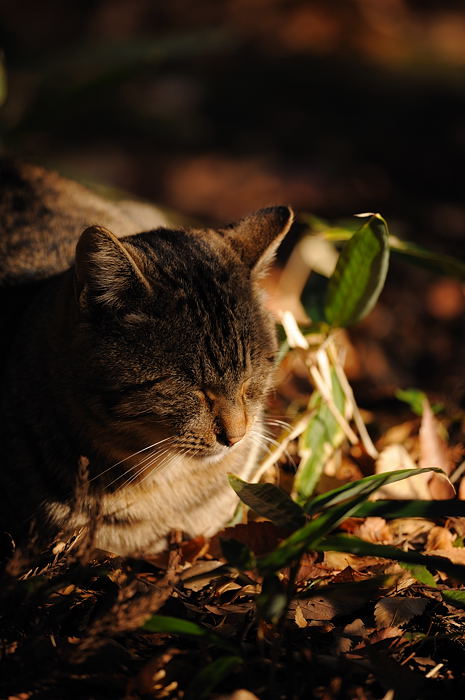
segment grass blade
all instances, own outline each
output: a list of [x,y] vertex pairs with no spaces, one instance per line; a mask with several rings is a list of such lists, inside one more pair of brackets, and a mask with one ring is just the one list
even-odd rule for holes
[[318,551],[330,551],[345,552],[362,556],[371,556],[394,560],[400,562],[404,562],[408,564],[416,564],[424,566],[429,569],[434,568],[449,574],[458,580],[465,582],[465,566],[453,563],[448,559],[444,557],[433,555],[425,555],[415,551],[405,551],[394,546],[377,544],[371,543],[351,535],[346,535],[339,534],[326,537],[318,542],[313,548]]
[[[320,495],[312,499],[304,506],[304,510],[307,514],[311,515],[329,507],[360,493],[365,493],[367,496],[375,490],[383,485],[395,482],[425,472],[434,472],[443,473],[441,469],[435,468],[428,468],[424,469],[406,469],[372,475],[344,485]],[[364,507],[370,506],[366,503]]]
[[388,519],[418,517],[421,518],[432,519],[444,517],[465,517],[465,502],[454,499],[449,499],[445,500],[432,501],[424,500],[382,500],[363,503],[354,514],[354,517],[360,517],[377,516]]

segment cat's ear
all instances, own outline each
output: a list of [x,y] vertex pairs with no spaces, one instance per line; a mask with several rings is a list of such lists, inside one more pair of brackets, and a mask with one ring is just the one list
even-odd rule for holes
[[271,262],[281,242],[289,230],[294,218],[293,210],[285,205],[262,209],[221,231],[224,236],[245,265],[257,276],[263,275]]
[[96,302],[116,310],[125,306],[132,297],[140,298],[143,294],[151,291],[151,287],[141,268],[141,262],[134,247],[129,245],[127,246],[108,230],[99,226],[91,226],[82,233],[76,247],[75,264],[75,276],[76,296],[81,302],[85,299],[87,303]]

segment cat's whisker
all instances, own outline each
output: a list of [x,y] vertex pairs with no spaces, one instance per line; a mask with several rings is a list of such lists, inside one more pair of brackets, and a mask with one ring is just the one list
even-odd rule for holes
[[266,450],[269,455],[271,453],[271,449],[262,438],[263,436],[259,433],[255,431],[250,431],[249,436],[253,443],[258,446],[262,449]]
[[141,453],[151,449],[169,440],[173,440],[174,439],[170,436],[152,444],[145,447],[131,454],[119,461],[113,464],[98,474],[89,479],[89,482],[93,481],[126,461]]
[[[128,474],[137,476],[137,475],[141,470],[137,469],[143,465],[144,465],[142,471],[145,471],[147,461],[148,462],[153,461],[169,452],[169,447],[165,449],[160,449],[156,450],[145,457],[135,465],[131,466],[107,485],[107,489],[108,488],[120,480],[125,478]],[[127,483],[130,483],[131,477],[130,478]],[[122,488],[121,484],[118,488]]]
[[[181,452],[167,455],[162,462],[155,465],[154,469],[145,474],[145,475],[138,483],[138,487],[150,476],[154,474],[159,474],[159,472],[163,471],[170,466],[179,462],[180,459],[185,455],[187,451],[183,451]],[[143,471],[148,471],[145,467]]]
[[[266,443],[271,445],[276,448],[279,448],[281,443],[268,435],[265,434],[265,432],[260,432],[259,434],[261,438]],[[294,459],[287,449],[282,452],[287,458],[292,466],[294,470],[297,470],[297,466]],[[271,448],[270,451],[271,454]]]
[[263,421],[264,425],[268,425],[278,427],[288,431],[290,431],[292,427],[288,422],[274,418],[264,418]]
[[[164,469],[173,462],[174,458],[177,457],[183,456],[187,451],[173,453],[169,447],[160,454],[151,455],[140,463],[147,462],[144,467],[136,472],[133,472],[129,478],[117,488],[122,489],[134,482],[145,472],[146,472],[145,476],[138,482],[138,486],[151,474],[158,472]],[[164,458],[157,463],[156,463],[159,458]]]

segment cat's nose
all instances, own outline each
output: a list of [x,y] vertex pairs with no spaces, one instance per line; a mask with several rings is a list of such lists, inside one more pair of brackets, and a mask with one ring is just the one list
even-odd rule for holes
[[232,446],[240,441],[245,436],[245,431],[240,434],[232,435],[228,434],[226,430],[222,430],[217,433],[216,437],[218,442],[226,446]]
[[243,433],[240,435],[232,436],[228,436],[228,440],[229,446],[232,446],[240,441],[244,437],[245,433]]
[[217,440],[222,444],[228,446],[232,446],[240,441],[246,433],[247,429],[247,417],[245,409],[242,403],[238,401],[219,396],[216,401],[217,415],[216,421],[217,423]]

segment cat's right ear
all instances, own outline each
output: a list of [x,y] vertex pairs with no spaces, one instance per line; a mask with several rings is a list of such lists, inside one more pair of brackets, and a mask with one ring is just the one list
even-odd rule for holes
[[99,226],[91,226],[82,233],[76,247],[75,264],[75,282],[76,298],[81,306],[93,303],[103,305],[116,311],[126,305],[130,299],[151,291],[151,287],[143,272],[142,263],[134,246],[127,246],[108,230]]
[[220,231],[243,262],[251,271],[254,277],[258,278],[265,274],[281,242],[291,227],[294,217],[292,209],[286,206],[275,206],[262,209]]

